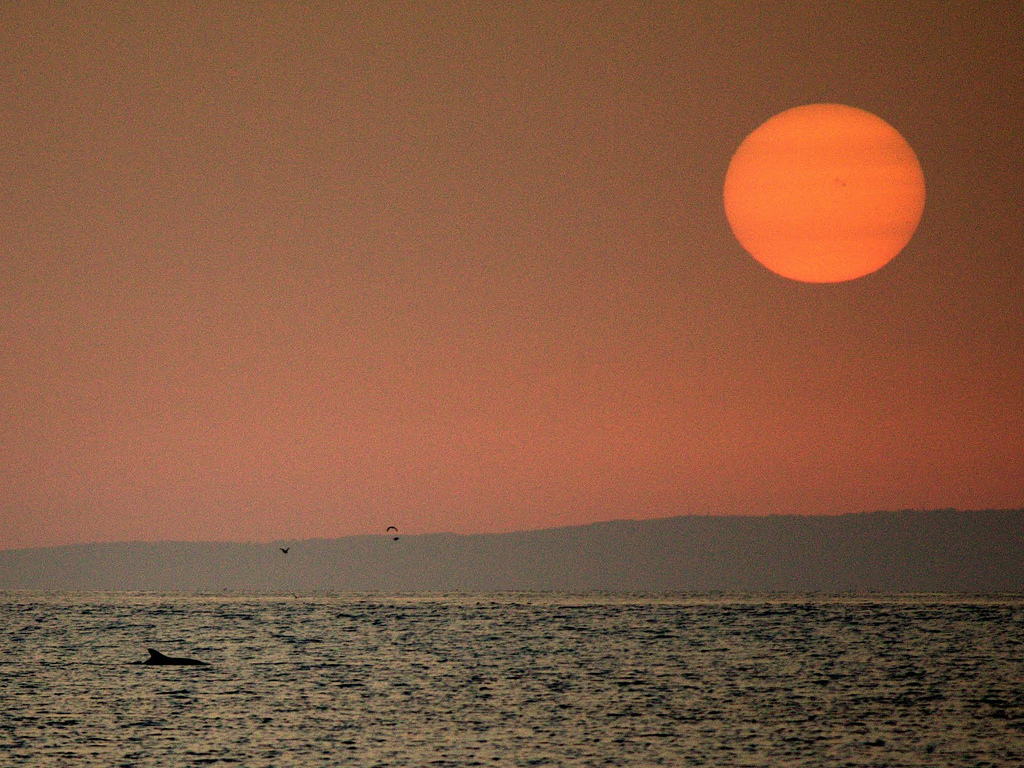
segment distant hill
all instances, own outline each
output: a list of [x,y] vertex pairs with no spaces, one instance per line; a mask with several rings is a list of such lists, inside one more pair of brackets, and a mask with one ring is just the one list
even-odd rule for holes
[[274,544],[187,543],[181,542],[96,544],[0,551],[0,589],[206,591],[235,590],[280,591],[501,591],[505,590],[612,591],[842,591],[987,592],[1024,591],[1024,510],[959,511],[957,510],[858,513],[838,516],[686,516],[644,521],[621,521],[516,533],[472,535],[445,534],[353,537],[292,542],[287,556]]

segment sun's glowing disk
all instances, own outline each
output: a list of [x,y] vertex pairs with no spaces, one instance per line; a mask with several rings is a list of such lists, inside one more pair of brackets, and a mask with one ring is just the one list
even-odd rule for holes
[[749,135],[734,154],[724,181],[725,214],[739,243],[765,267],[785,277],[806,282],[837,282],[857,278],[880,269],[906,246],[917,227],[924,209],[925,181],[915,152],[898,132],[886,122],[866,111],[838,104],[815,104],[793,108],[773,117]]

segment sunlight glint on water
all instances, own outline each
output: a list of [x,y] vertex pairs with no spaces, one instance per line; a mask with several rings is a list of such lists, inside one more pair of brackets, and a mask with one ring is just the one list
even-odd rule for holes
[[[678,766],[1024,765],[1024,598],[683,596],[514,594],[429,596],[60,594],[0,593],[0,764],[33,766],[186,766],[220,764],[251,766],[528,766]],[[127,664],[147,658],[146,647],[210,662],[209,667],[157,667]]]

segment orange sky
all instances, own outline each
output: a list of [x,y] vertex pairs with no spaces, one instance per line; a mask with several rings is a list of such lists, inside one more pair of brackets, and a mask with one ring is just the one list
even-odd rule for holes
[[[392,522],[405,532],[510,530],[685,513],[832,513],[925,506],[1024,507],[1024,226],[1019,191],[1024,162],[1024,62],[1016,4],[834,5],[735,3],[693,10],[676,3],[355,6],[60,3],[3,4],[0,16],[0,548],[131,539],[269,540],[382,532]],[[871,111],[898,129],[919,156],[929,188],[924,218],[907,248],[882,270],[847,284],[809,285],[778,278],[749,257],[731,234],[722,209],[722,185],[731,155],[751,130],[784,109],[811,102],[839,102]]]

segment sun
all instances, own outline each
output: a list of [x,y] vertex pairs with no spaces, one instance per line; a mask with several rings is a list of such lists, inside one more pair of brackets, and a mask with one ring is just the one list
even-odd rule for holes
[[892,126],[865,110],[838,104],[812,104],[789,109],[768,120],[747,137],[733,155],[724,182],[725,214],[738,241],[754,258],[771,271],[794,280],[815,283],[845,282],[875,272],[895,257],[909,242],[923,214],[925,198],[924,175],[914,150]]

